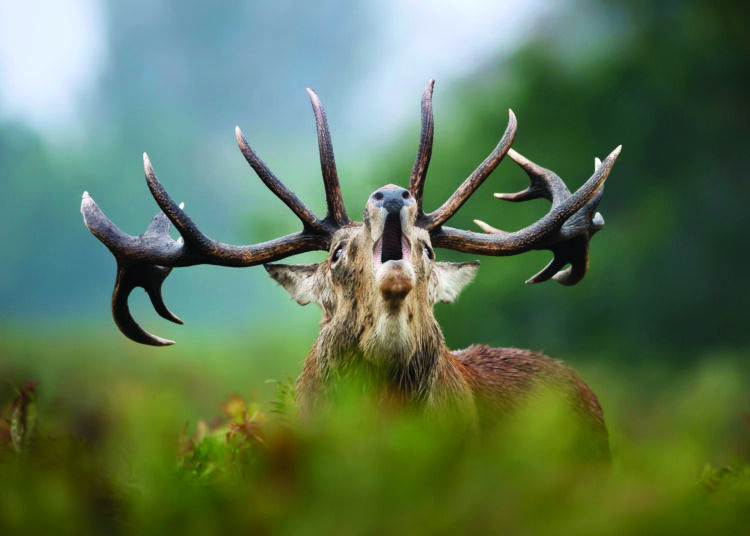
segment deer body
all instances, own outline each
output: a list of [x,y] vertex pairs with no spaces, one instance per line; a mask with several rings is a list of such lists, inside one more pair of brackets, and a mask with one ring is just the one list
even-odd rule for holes
[[[440,421],[442,415],[461,416],[468,428],[484,429],[502,423],[546,391],[557,394],[569,415],[576,419],[587,441],[586,448],[598,457],[606,458],[609,452],[608,435],[601,406],[595,394],[573,370],[563,363],[532,351],[512,348],[494,348],[482,345],[473,345],[465,349],[451,352],[444,344],[438,353],[426,361],[431,365],[417,370],[413,367],[395,368],[385,373],[379,370],[365,372],[370,378],[378,378],[380,382],[375,388],[388,406],[417,406]],[[306,359],[302,373],[297,381],[297,402],[303,419],[313,415],[328,402],[328,394],[335,388],[332,384],[340,373],[330,362],[330,356],[323,356],[312,350]],[[362,354],[349,357],[364,359]]]
[[434,303],[453,301],[477,272],[479,262],[449,263],[435,261],[429,234],[417,225],[418,205],[408,190],[394,185],[388,185],[373,193],[366,204],[363,224],[352,224],[334,234],[329,259],[314,265],[266,265],[267,272],[301,305],[317,302],[323,313],[320,333],[306,361],[297,386],[298,402],[303,415],[314,414],[336,388],[336,382],[349,375],[365,377],[375,395],[389,405],[416,406],[439,418],[443,415],[462,415],[469,426],[480,428],[507,417],[543,392],[559,393],[563,402],[597,438],[596,450],[607,451],[607,436],[600,405],[592,392],[574,371],[560,362],[526,350],[473,346],[455,353],[448,349],[433,313]]
[[[436,302],[452,302],[477,273],[478,261],[458,263],[437,262],[434,248],[445,248],[478,255],[506,256],[544,248],[555,254],[550,264],[526,283],[539,283],[553,278],[566,286],[578,283],[588,271],[588,239],[605,225],[596,209],[603,193],[603,185],[619,153],[619,146],[603,163],[596,159],[594,175],[572,195],[559,177],[510,149],[516,133],[516,118],[511,111],[505,133],[495,149],[442,206],[428,214],[422,208],[422,197],[433,141],[432,84],[430,80],[422,98],[422,127],[419,149],[407,189],[390,183],[376,190],[365,203],[362,222],[351,222],[343,203],[325,114],[317,96],[308,89],[315,114],[328,213],[321,219],[278,180],[248,144],[238,127],[235,134],[242,153],[261,179],[304,224],[301,232],[256,245],[231,246],[208,238],[163,189],[144,153],[146,181],[161,210],[143,235],[127,236],[108,219],[85,191],[81,208],[86,225],[117,257],[117,276],[111,304],[115,321],[123,333],[136,342],[160,346],[174,343],[146,332],[133,320],[126,302],[131,291],[139,285],[147,291],[159,315],[182,324],[163,304],[160,287],[172,268],[205,263],[236,267],[263,264],[270,275],[300,304],[317,303],[322,311],[321,329],[298,381],[298,401],[302,414],[311,414],[331,400],[341,379],[361,377],[383,403],[419,408],[435,418],[458,414],[474,429],[509,417],[545,392],[553,392],[590,438],[595,452],[608,453],[606,430],[598,400],[584,382],[567,365],[527,350],[474,346],[451,353],[432,312]],[[507,154],[526,171],[531,186],[516,194],[494,194],[499,198],[515,202],[542,197],[552,202],[551,212],[527,228],[508,234],[475,219],[484,234],[460,230],[445,225]],[[328,251],[327,259],[314,265],[267,264],[311,249]],[[183,240],[173,240],[168,231],[172,222]]]

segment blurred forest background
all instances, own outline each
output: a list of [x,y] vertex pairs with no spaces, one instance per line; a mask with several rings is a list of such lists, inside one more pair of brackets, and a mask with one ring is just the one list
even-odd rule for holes
[[[750,288],[743,276],[750,182],[745,179],[744,150],[748,146],[750,42],[743,29],[748,7],[720,2],[576,2],[531,17],[513,43],[500,43],[500,53],[481,52],[452,69],[429,57],[376,80],[386,46],[376,4],[331,2],[324,8],[285,3],[233,4],[234,9],[163,1],[101,5],[104,58],[89,86],[75,95],[75,116],[27,122],[0,103],[1,223],[3,231],[0,325],[6,334],[29,332],[36,340],[85,332],[101,333],[102,353],[122,342],[107,312],[114,271],[114,258],[84,229],[78,209],[81,192],[87,189],[109,217],[128,233],[140,234],[157,210],[142,179],[141,153],[147,150],[164,185],[209,235],[230,243],[253,243],[296,230],[297,221],[256,179],[236,148],[232,128],[239,123],[252,145],[282,179],[319,213],[324,205],[312,115],[304,87],[314,87],[327,107],[348,211],[357,215],[370,191],[387,182],[406,183],[418,142],[420,94],[428,77],[437,77],[435,94],[436,138],[425,207],[439,205],[492,149],[506,125],[508,107],[520,118],[515,149],[561,175],[573,189],[591,175],[594,156],[604,157],[620,143],[624,150],[611,176],[601,209],[608,226],[592,242],[591,271],[582,284],[569,290],[553,283],[529,287],[522,282],[548,262],[547,251],[515,258],[483,259],[478,278],[455,305],[439,307],[440,319],[452,348],[478,342],[534,348],[620,364],[656,360],[680,366],[713,352],[746,350],[749,343],[746,314]],[[251,348],[260,339],[289,336],[290,327],[299,328],[302,347],[313,340],[318,312],[300,309],[258,269],[238,270],[204,267],[176,271],[165,284],[166,303],[187,321],[183,328],[160,321],[137,291],[134,308],[143,325],[180,343],[168,351],[131,347],[158,360],[175,359],[198,338],[215,339],[225,332]],[[450,224],[474,230],[473,217],[508,230],[522,227],[548,210],[544,200],[517,206],[492,199],[492,192],[525,188],[525,175],[507,160]],[[36,36],[12,52],[23,56],[23,47],[51,47]],[[502,14],[491,31],[506,32]],[[57,81],[41,77],[37,83],[54,87]]]
[[[456,349],[473,343],[530,348],[571,362],[600,395],[612,423],[614,445],[628,442],[624,407],[648,409],[654,396],[667,398],[686,372],[719,366],[716,381],[698,386],[711,401],[729,392],[726,427],[738,428],[748,389],[748,222],[747,148],[750,141],[750,4],[723,0],[583,0],[481,3],[460,9],[449,2],[223,2],[77,0],[51,19],[0,0],[0,91],[0,226],[2,237],[0,287],[0,394],[9,401],[12,391],[5,381],[41,380],[49,404],[91,410],[125,381],[171,392],[186,404],[165,409],[173,426],[209,413],[230,392],[271,394],[266,378],[295,377],[317,332],[318,310],[299,307],[257,267],[244,270],[208,267],[175,270],[163,286],[166,304],[187,323],[180,328],[158,318],[140,290],[130,298],[134,315],[149,331],[179,341],[169,349],[144,348],[123,338],[110,318],[109,303],[115,272],[114,258],[84,227],[78,208],[85,189],[114,222],[129,234],[141,234],[157,210],[143,179],[141,152],[147,151],[164,186],[209,236],[230,243],[255,243],[297,230],[298,222],[252,173],[235,145],[233,129],[237,123],[268,166],[318,214],[324,207],[313,116],[304,88],[313,87],[326,107],[348,213],[357,216],[371,190],[390,182],[406,185],[418,144],[421,93],[428,79],[435,78],[435,143],[425,196],[425,209],[436,208],[491,151],[506,128],[508,107],[520,120],[514,149],[560,175],[573,190],[593,173],[593,161],[623,144],[600,207],[607,227],[592,240],[590,274],[576,287],[522,284],[549,261],[548,251],[509,258],[483,258],[477,278],[455,304],[436,307],[449,346]],[[506,230],[521,228],[548,211],[544,200],[518,205],[495,200],[491,193],[524,189],[526,174],[506,159],[449,225],[475,230],[474,217]],[[51,67],[80,61],[72,83]],[[440,258],[471,260],[469,256],[438,251]],[[323,256],[309,253],[291,262],[315,262]]]

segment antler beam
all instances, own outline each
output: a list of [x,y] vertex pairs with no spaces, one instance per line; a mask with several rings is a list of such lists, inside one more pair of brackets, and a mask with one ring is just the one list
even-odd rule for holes
[[[136,236],[126,234],[107,218],[87,192],[83,193],[81,210],[86,226],[115,256],[117,263],[117,274],[112,299],[112,311],[116,324],[127,337],[137,342],[158,346],[170,345],[175,342],[148,333],[133,319],[128,306],[128,297],[134,288],[142,286],[147,292],[157,313],[166,319],[181,324],[181,320],[168,310],[163,301],[161,287],[172,268],[203,264],[237,267],[252,266],[270,262],[308,251],[328,250],[333,235],[337,229],[350,222],[345,210],[338,180],[330,137],[323,107],[314,92],[308,90],[313,104],[319,137],[322,169],[329,213],[324,219],[319,218],[288,188],[275,176],[249,145],[238,126],[235,132],[239,147],[243,155],[265,185],[288,206],[303,225],[303,231],[253,245],[234,246],[213,240],[205,235],[185,212],[182,205],[177,205],[158,180],[147,154],[143,155],[145,175],[148,187],[162,212],[157,215],[143,234]],[[174,241],[169,234],[170,221],[180,234],[180,239]]]

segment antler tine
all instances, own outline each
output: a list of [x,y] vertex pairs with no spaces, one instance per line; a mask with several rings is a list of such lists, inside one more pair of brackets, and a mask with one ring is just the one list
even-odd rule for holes
[[119,261],[115,285],[113,291],[111,303],[112,312],[115,323],[123,334],[130,339],[139,343],[152,346],[166,346],[175,344],[175,341],[157,336],[145,330],[135,321],[129,309],[128,300],[131,293],[138,286],[144,287],[157,313],[165,319],[178,324],[183,324],[182,320],[172,313],[164,304],[161,292],[162,284],[173,268],[151,265],[146,265],[134,270],[121,266]]
[[[147,154],[143,156],[146,182],[155,200],[162,211],[156,216],[143,234],[136,236],[126,234],[107,218],[87,192],[82,196],[81,210],[86,226],[115,256],[117,263],[117,275],[112,297],[112,312],[116,324],[125,336],[139,343],[156,346],[170,345],[175,342],[146,332],[133,318],[128,307],[128,297],[137,286],[146,290],[157,313],[164,318],[179,324],[183,322],[165,306],[161,292],[162,284],[173,268],[201,264],[241,267],[262,264],[309,251],[328,249],[336,226],[322,222],[287,188],[273,175],[247,144],[238,128],[237,137],[243,154],[264,182],[295,214],[303,223],[303,231],[253,245],[235,246],[212,240],[200,231],[183,209],[183,205],[177,205],[158,180]],[[181,236],[177,241],[171,238],[169,231],[171,221]]]
[[337,227],[347,226],[351,222],[345,209],[336,168],[333,149],[325,111],[318,97],[312,89],[307,88],[311,101],[316,120],[321,168],[324,181],[328,214],[326,218],[331,218]]
[[[576,283],[585,275],[588,264],[588,241],[592,235],[603,227],[604,221],[596,209],[603,194],[603,186],[621,150],[620,145],[598,166],[589,180],[574,193],[558,201],[558,197],[563,196],[563,188],[553,180],[554,188],[542,194],[539,188],[545,188],[552,172],[523,159],[524,166],[532,171],[532,187],[517,194],[509,194],[515,200],[531,199],[535,197],[545,197],[553,200],[553,207],[548,214],[533,224],[521,230],[510,233],[498,230],[480,221],[474,220],[487,234],[459,230],[447,227],[443,227],[431,233],[433,246],[471,253],[495,256],[509,256],[531,250],[550,249],[556,257],[546,268],[527,282],[532,283],[542,282],[553,277],[563,284],[571,285]],[[559,272],[566,264],[571,264],[571,269]]]
[[83,191],[81,206],[80,210],[86,226],[95,237],[99,240],[113,253],[119,253],[120,249],[117,245],[127,242],[129,236],[121,230],[108,218],[104,214],[87,191]]
[[453,216],[492,172],[504,157],[514,140],[517,127],[517,121],[513,112],[509,109],[509,121],[503,136],[497,146],[492,152],[461,185],[447,201],[439,208],[426,216],[423,226],[426,230],[431,231],[438,228]]
[[423,191],[432,151],[434,136],[434,121],[432,107],[432,98],[435,80],[431,79],[428,82],[423,94],[421,102],[421,120],[422,124],[418,151],[410,178],[409,187],[410,192],[417,202],[418,212],[422,212]]
[[538,165],[532,162],[511,148],[508,152],[508,156],[522,168],[527,174],[530,180],[530,186],[524,190],[513,194],[499,193],[493,194],[496,198],[514,202],[520,202],[540,198],[544,198],[550,200],[555,208],[570,195],[570,191],[559,176],[553,172]]
[[286,204],[304,225],[313,228],[319,227],[318,223],[319,219],[296,195],[279,180],[249,145],[239,126],[235,126],[235,133],[237,142],[242,154],[261,180],[280,200]]
[[[589,241],[593,235],[604,227],[604,221],[600,213],[596,211],[604,192],[604,184],[588,203],[577,213],[566,222],[560,232],[561,235],[567,237],[564,241],[553,245],[549,248],[553,253],[553,258],[545,268],[527,281],[526,284],[534,284],[546,281],[551,278],[566,286],[572,286],[581,281],[588,271],[589,265]],[[568,268],[562,269],[569,264]]]
[[208,249],[211,241],[201,232],[191,219],[184,211],[168,194],[157,178],[154,170],[147,153],[143,152],[144,171],[147,184],[158,206],[174,225],[185,241],[201,249]]
[[164,318],[178,324],[184,323],[165,306],[161,293],[162,283],[172,268],[163,266],[138,263],[137,258],[143,251],[146,244],[156,245],[161,249],[175,252],[182,247],[181,241],[173,241],[169,235],[170,221],[164,213],[160,213],[154,218],[144,234],[138,237],[133,237],[123,232],[105,216],[88,193],[84,192],[81,205],[81,211],[86,225],[95,236],[106,245],[115,256],[117,264],[117,274],[111,302],[113,317],[121,332],[133,341],[154,346],[168,346],[175,342],[156,336],[146,331],[133,319],[128,306],[128,298],[134,288],[141,286],[146,290],[157,313]]

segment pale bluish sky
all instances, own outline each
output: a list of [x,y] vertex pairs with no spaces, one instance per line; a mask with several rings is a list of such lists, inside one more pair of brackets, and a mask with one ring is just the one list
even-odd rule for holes
[[39,129],[43,126],[65,127],[76,118],[77,105],[95,83],[105,61],[105,30],[101,3],[97,0],[38,0],[31,2],[20,0],[0,0],[0,115],[26,122]]
[[[363,37],[371,56],[362,60],[371,66],[361,83],[361,90],[368,94],[369,104],[365,114],[369,115],[381,136],[397,130],[406,119],[416,114],[414,102],[418,95],[405,98],[404,89],[423,86],[427,79],[436,78],[441,88],[499,53],[511,51],[521,43],[543,12],[547,17],[558,2],[539,0],[520,2],[509,0],[483,0],[459,2],[452,0],[426,0],[418,1],[389,0],[371,3],[370,8],[380,30]],[[100,0],[38,0],[34,2],[15,0],[0,0],[0,116],[23,121],[41,132],[53,135],[61,130],[75,130],[80,106],[95,85],[107,59],[104,12]],[[352,108],[358,105],[356,99],[352,98]]]
[[[418,104],[421,91],[428,79],[433,78],[437,81],[436,96],[453,81],[466,76],[483,63],[504,54],[509,54],[522,45],[541,19],[553,16],[570,2],[549,0],[479,0],[459,2],[455,0],[390,0],[374,3],[378,19],[382,20],[381,33],[371,37],[379,53],[373,55],[371,72],[362,82],[362,91],[368,95],[374,120],[383,131],[397,132],[406,117],[410,124],[419,113]],[[420,92],[403,100],[404,88],[419,87]]]

